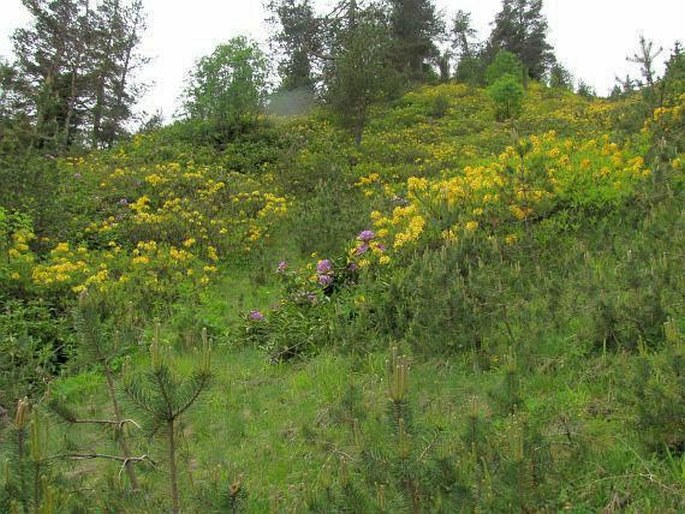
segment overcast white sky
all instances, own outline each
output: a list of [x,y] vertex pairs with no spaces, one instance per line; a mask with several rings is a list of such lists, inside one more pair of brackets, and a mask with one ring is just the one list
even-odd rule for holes
[[[545,0],[543,9],[549,24],[549,40],[554,46],[557,57],[577,78],[581,78],[594,87],[598,94],[607,94],[613,85],[615,76],[638,75],[638,69],[624,58],[636,50],[639,33],[665,48],[658,60],[660,66],[676,39],[685,42],[685,0]],[[148,18],[148,28],[141,51],[152,59],[141,75],[145,81],[154,83],[147,95],[141,99],[140,106],[149,113],[160,107],[167,118],[175,111],[186,73],[199,57],[211,53],[215,46],[237,35],[243,34],[265,42],[268,36],[261,0],[144,0]],[[451,18],[458,9],[472,12],[473,23],[484,39],[489,33],[489,25],[501,4],[501,0],[436,0],[434,4]],[[0,0],[0,56],[11,55],[10,35],[14,29],[25,25],[30,21],[20,0]],[[332,0],[315,0],[315,4],[323,5],[330,4]]]

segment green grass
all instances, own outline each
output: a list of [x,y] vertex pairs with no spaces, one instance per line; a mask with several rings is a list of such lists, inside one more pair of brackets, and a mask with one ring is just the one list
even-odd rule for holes
[[[389,188],[401,188],[407,176],[458,173],[464,164],[485,162],[511,142],[511,126],[495,123],[482,91],[452,85],[411,93],[394,105],[378,107],[360,148],[355,148],[320,115],[271,130],[284,130],[276,153],[268,144],[231,148],[244,173],[268,173],[293,201],[289,218],[273,231],[271,240],[252,254],[223,261],[216,281],[198,293],[179,294],[177,303],[163,306],[162,339],[175,354],[174,369],[188,375],[195,365],[203,327],[212,341],[213,384],[180,419],[178,457],[182,502],[185,512],[682,512],[685,508],[684,348],[685,340],[685,215],[682,186],[676,176],[666,186],[644,182],[631,191],[626,201],[584,208],[564,204],[543,218],[520,223],[516,245],[496,244],[480,231],[451,245],[431,238],[411,251],[395,254],[389,267],[363,272],[353,283],[302,307],[293,302],[274,268],[284,258],[294,271],[325,257],[340,258],[360,230],[369,227],[368,212],[395,206],[385,195],[366,197],[353,183],[375,171]],[[119,391],[125,416],[137,420],[126,429],[134,455],[149,455],[154,462],[137,463],[143,492],[132,496],[118,461],[51,459],[43,482],[59,507],[54,512],[166,512],[169,508],[167,455],[161,432],[151,433],[150,419]],[[522,135],[554,129],[588,139],[611,129],[605,105],[536,87],[530,90],[519,125]],[[50,386],[85,417],[112,416],[100,368],[73,367]],[[81,452],[118,454],[111,429],[58,423],[35,395],[36,409],[51,420],[47,455]],[[134,318],[124,352],[114,362],[118,378],[127,360],[135,371],[148,368],[152,323],[143,312]],[[391,344],[409,359],[407,401],[392,401],[389,395]],[[276,363],[270,344],[307,342],[302,353]],[[13,471],[12,429],[3,432],[1,457]],[[431,116],[437,94],[449,99],[444,117]],[[0,475],[0,507],[12,507],[1,486],[13,479]],[[251,309],[267,314],[263,325],[246,320]],[[254,165],[263,154],[271,156],[265,172]],[[439,153],[451,145],[459,150],[455,155]],[[295,133],[292,145],[282,143]]]

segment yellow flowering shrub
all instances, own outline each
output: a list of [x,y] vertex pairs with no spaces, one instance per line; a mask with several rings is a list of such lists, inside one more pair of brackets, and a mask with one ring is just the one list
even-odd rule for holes
[[217,264],[225,256],[247,252],[269,239],[274,228],[287,215],[288,203],[271,176],[239,173],[226,169],[216,155],[173,143],[171,147],[157,148],[155,136],[139,135],[130,143],[112,150],[94,152],[86,156],[61,159],[58,163],[63,178],[64,222],[58,234],[48,234],[38,242],[29,223],[19,224],[12,222],[3,210],[0,217],[2,263],[0,267],[0,278],[3,282],[36,294],[70,298],[87,288],[140,303],[160,304],[184,291],[191,291],[208,285],[219,271]]
[[[503,224],[517,223],[545,216],[560,204],[576,207],[600,207],[621,201],[634,193],[635,186],[651,175],[643,159],[611,142],[607,136],[585,141],[558,138],[553,131],[540,136],[533,136],[505,149],[502,153],[481,165],[467,166],[460,171],[444,170],[442,178],[409,177],[405,185],[405,205],[394,207],[386,216],[375,210],[371,217],[375,229],[386,231],[389,243],[396,249],[409,246],[419,240],[427,230],[434,235],[441,234],[444,239],[455,240],[463,233],[473,233],[482,228],[495,228]],[[506,236],[507,244],[515,243],[515,236]]]

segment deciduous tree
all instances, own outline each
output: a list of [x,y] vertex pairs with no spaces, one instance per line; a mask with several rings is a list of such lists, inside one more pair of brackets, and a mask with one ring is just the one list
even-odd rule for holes
[[221,138],[229,137],[254,123],[264,107],[267,91],[268,64],[265,56],[256,43],[240,35],[217,47],[212,54],[201,58],[191,72],[185,92],[184,113],[190,119],[209,123],[209,127]]

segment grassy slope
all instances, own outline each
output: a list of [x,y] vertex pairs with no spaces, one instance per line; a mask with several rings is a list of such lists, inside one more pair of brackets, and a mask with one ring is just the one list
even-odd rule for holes
[[[664,342],[662,325],[670,319],[685,334],[683,263],[685,247],[685,218],[681,192],[671,192],[657,199],[644,193],[605,212],[568,211],[527,228],[518,246],[494,249],[485,235],[450,248],[419,247],[405,254],[396,266],[361,283],[353,294],[366,302],[346,331],[333,332],[334,344],[307,358],[271,365],[262,350],[242,345],[242,313],[254,308],[267,310],[280,297],[278,281],[263,272],[282,258],[305,264],[314,250],[324,257],[344,250],[357,232],[367,227],[369,211],[388,208],[390,196],[405,193],[404,182],[410,175],[436,178],[460,173],[463,166],[481,163],[511,144],[513,126],[494,123],[483,92],[459,86],[442,86],[407,95],[395,107],[379,109],[371,121],[361,149],[355,149],[321,119],[301,120],[291,130],[301,137],[267,170],[295,202],[287,229],[277,232],[258,263],[222,266],[222,274],[193,305],[178,305],[165,328],[168,340],[193,345],[192,334],[201,325],[210,326],[216,343],[213,359],[215,384],[183,421],[181,481],[188,510],[219,510],[230,484],[241,484],[236,503],[249,512],[357,509],[361,511],[412,511],[481,511],[672,512],[685,508],[685,457],[655,454],[646,433],[662,440],[682,426],[667,399],[677,397],[680,380],[669,364],[682,356],[683,335]],[[552,130],[579,139],[596,137],[610,130],[610,105],[534,88],[515,131],[518,137]],[[144,500],[128,499],[116,465],[96,464],[108,481],[83,479],[95,491],[105,486],[109,492],[99,496],[84,491],[82,499],[102,506],[121,501],[122,508],[163,510],[165,504],[165,463],[161,457],[158,469],[143,466]],[[406,442],[389,414],[388,343],[392,341],[410,356]],[[90,373],[61,380],[57,388],[95,414],[104,409],[100,379]],[[131,432],[138,451],[163,456],[163,449],[139,431]],[[381,175],[377,188],[366,196],[355,183],[372,172]],[[179,358],[179,368],[188,370],[194,357],[187,351]],[[448,97],[449,109],[436,111],[436,96]],[[651,404],[662,420],[648,418],[643,401]],[[93,436],[70,434],[81,444]],[[408,462],[415,475],[402,473]]]

